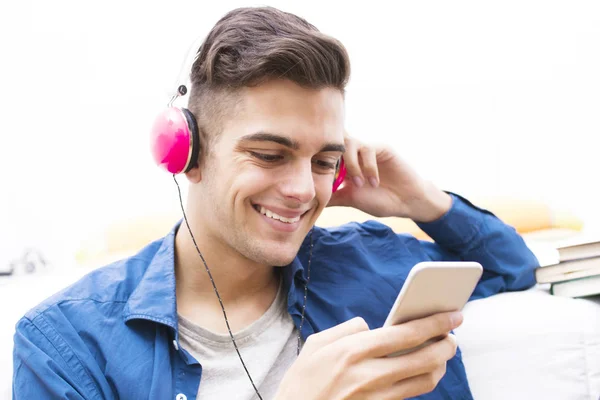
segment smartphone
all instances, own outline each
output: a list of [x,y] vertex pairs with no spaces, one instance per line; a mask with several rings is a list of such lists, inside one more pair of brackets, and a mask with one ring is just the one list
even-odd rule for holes
[[[483,267],[477,262],[466,261],[454,262],[439,262],[420,262],[412,268],[383,326],[401,324],[412,320],[427,317],[439,313],[455,311],[461,311],[474,291],[483,273]],[[431,339],[419,346],[389,355],[395,356],[411,352],[444,338],[440,337]]]

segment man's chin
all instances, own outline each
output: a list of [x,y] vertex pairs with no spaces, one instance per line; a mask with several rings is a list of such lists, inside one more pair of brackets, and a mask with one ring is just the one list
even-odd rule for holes
[[270,243],[264,247],[261,253],[263,264],[273,266],[281,267],[289,265],[296,257],[300,248],[301,243],[296,244],[286,243]]
[[297,251],[293,253],[279,254],[274,255],[274,254],[267,255],[267,264],[272,266],[279,267],[283,267],[291,264],[297,255]]
[[308,230],[304,228],[292,234],[281,235],[277,234],[273,235],[273,232],[258,234],[254,235],[254,240],[251,241],[255,244],[250,248],[254,248],[253,257],[248,257],[261,264],[273,266],[286,266],[293,262],[296,257],[305,238]]

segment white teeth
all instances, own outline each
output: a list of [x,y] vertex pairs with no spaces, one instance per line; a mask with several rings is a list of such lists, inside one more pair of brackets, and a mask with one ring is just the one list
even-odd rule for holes
[[294,223],[300,220],[300,216],[293,218],[287,218],[279,215],[261,206],[260,209],[260,213],[267,216],[267,217],[278,220],[285,223]]

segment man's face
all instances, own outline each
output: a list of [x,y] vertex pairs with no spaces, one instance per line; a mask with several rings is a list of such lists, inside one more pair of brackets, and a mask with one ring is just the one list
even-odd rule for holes
[[336,164],[344,151],[344,103],[342,93],[336,89],[305,89],[289,81],[277,80],[256,87],[246,88],[241,92],[238,110],[223,124],[223,131],[211,147],[202,169],[202,179],[197,188],[200,192],[195,201],[203,230],[223,245],[225,250],[236,252],[251,260],[265,265],[280,266],[289,264],[296,255],[300,245],[331,197]]

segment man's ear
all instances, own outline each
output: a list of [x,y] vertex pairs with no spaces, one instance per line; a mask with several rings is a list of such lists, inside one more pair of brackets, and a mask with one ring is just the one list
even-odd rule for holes
[[197,164],[197,165],[185,173],[186,177],[190,183],[200,183],[202,179],[202,173],[201,168],[199,164]]

